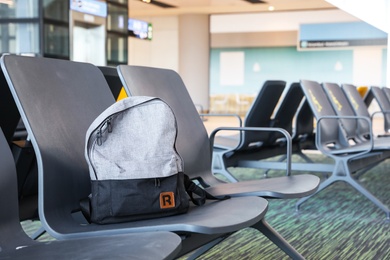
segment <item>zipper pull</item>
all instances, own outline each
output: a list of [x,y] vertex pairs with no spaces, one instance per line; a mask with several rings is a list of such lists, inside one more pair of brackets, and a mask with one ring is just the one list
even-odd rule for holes
[[112,132],[112,128],[111,119],[110,117],[107,121],[107,125],[108,133],[111,133]]
[[97,134],[96,142],[97,140],[97,145],[100,146],[102,145],[102,132],[100,128],[99,131],[98,129],[96,136]]

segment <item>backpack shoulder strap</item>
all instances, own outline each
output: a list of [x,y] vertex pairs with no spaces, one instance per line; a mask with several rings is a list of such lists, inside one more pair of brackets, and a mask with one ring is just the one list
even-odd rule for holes
[[[200,206],[206,203],[206,199],[213,200],[225,200],[230,198],[230,196],[225,196],[217,197],[212,195],[194,183],[188,176],[189,175],[184,174],[184,182],[186,190],[191,200],[195,205]],[[198,196],[194,198],[194,194]]]

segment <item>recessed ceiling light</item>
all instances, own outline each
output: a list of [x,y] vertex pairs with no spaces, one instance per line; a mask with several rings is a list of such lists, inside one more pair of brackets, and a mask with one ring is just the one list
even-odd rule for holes
[[275,7],[273,6],[269,6],[268,9],[270,11],[274,11],[275,9]]

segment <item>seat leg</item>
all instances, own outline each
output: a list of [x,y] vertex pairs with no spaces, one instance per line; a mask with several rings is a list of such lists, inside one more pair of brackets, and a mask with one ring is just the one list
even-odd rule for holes
[[299,211],[300,206],[306,201],[317,194],[324,189],[332,184],[337,181],[341,181],[341,179],[333,175],[324,181],[320,183],[318,190],[314,193],[308,196],[302,198],[297,201],[296,206],[296,211]]
[[317,191],[313,194],[309,196],[300,199],[296,204],[296,210],[298,211],[301,204],[302,204],[310,198],[315,195],[319,193],[319,192],[332,184],[337,181],[341,181],[345,182],[349,184],[368,199],[385,212],[387,220],[390,220],[390,212],[389,208],[380,201],[372,194],[367,190],[356,180],[352,176],[348,169],[347,161],[340,161],[336,163],[335,170],[330,177],[321,183]]
[[359,183],[354,179],[350,176],[349,175],[346,179],[346,182],[356,189],[359,192],[367,198],[377,206],[385,212],[387,221],[388,220],[390,220],[390,212],[389,208],[385,205],[372,194]]
[[36,240],[43,235],[46,231],[42,225],[40,228],[31,235],[31,238],[34,240]]
[[239,181],[227,170],[225,165],[223,161],[222,155],[219,153],[214,151],[213,153],[212,168],[213,174],[220,174],[226,178],[231,182],[234,183]]
[[291,246],[283,237],[266,222],[264,218],[263,219],[254,225],[252,227],[260,231],[261,232],[276,245],[294,260],[298,260],[305,259],[302,255],[297,252],[296,249]]
[[220,243],[222,241],[228,237],[226,236],[222,236],[224,237],[220,237],[206,244],[194,251],[191,255],[186,258],[186,260],[193,260],[197,259],[197,258],[205,253],[216,245]]

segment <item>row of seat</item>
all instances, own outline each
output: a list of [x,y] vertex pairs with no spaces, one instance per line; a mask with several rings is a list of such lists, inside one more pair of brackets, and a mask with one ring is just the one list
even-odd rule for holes
[[[301,84],[305,92],[306,97],[312,108],[313,113],[318,121],[316,143],[317,148],[324,154],[335,160],[334,169],[330,177],[321,184],[317,193],[332,184],[338,181],[342,181],[348,183],[362,194],[382,210],[386,214],[386,218],[390,219],[390,212],[388,207],[367,190],[363,186],[358,180],[359,176],[370,168],[389,158],[390,150],[385,146],[375,141],[372,130],[372,124],[367,108],[355,86],[348,84],[343,84],[341,87],[334,83],[323,83],[322,85],[313,81],[302,81]],[[299,200],[298,205],[301,204],[309,198]]]
[[[176,72],[169,70],[135,66],[118,66],[117,70],[108,68],[117,83],[119,78],[129,95],[145,95],[159,97],[166,101],[173,110],[177,118],[178,128],[177,149],[183,159],[186,174],[195,179],[206,189],[216,195],[231,195],[231,199],[218,202],[211,202],[201,207],[192,206],[187,214],[163,218],[117,224],[101,225],[87,223],[79,210],[79,201],[90,193],[90,184],[87,164],[84,159],[84,146],[85,132],[89,125],[102,111],[116,101],[104,75],[105,71],[90,64],[44,58],[4,55],[1,59],[1,67],[12,96],[25,126],[35,152],[38,172],[38,208],[42,229],[55,238],[61,240],[83,239],[87,243],[88,239],[111,235],[114,243],[120,240],[119,234],[171,231],[181,237],[180,252],[177,247],[166,256],[171,256],[173,251],[177,257],[192,251],[195,258],[231,234],[246,227],[254,227],[266,236],[294,260],[304,258],[279,234],[265,221],[268,203],[263,197],[282,199],[287,198],[300,198],[315,193],[319,184],[319,178],[310,174],[292,176],[288,170],[287,176],[236,183],[226,183],[216,179],[211,170],[212,146],[203,124],[181,78]],[[13,236],[15,229],[1,229],[0,245],[4,250],[0,254],[14,254],[25,242],[16,237],[11,243],[5,239]],[[101,247],[109,251],[114,250],[118,254],[127,255],[126,241],[113,250],[109,245]],[[241,130],[268,131],[268,128],[241,128]],[[69,250],[71,243],[63,243],[62,250]],[[43,249],[36,245],[36,254],[42,253]],[[286,133],[282,128],[278,128],[279,133]],[[286,143],[292,142],[286,134]],[[174,244],[175,238],[166,239]],[[140,245],[134,243],[131,248],[135,248]]]
[[389,134],[390,128],[390,90],[388,87],[384,87],[372,86],[366,92],[363,98],[366,105],[368,108],[374,99],[377,103],[380,109],[380,111],[379,111],[382,115],[384,119],[384,130],[383,134],[385,135]]
[[12,154],[5,137],[0,128],[0,208],[0,259],[97,259],[97,255],[101,259],[173,259],[180,250],[181,244],[181,240],[179,236],[169,232],[149,232],[112,236],[103,236],[63,241],[38,242],[28,237],[24,231],[19,221],[16,169],[13,161]]
[[[283,92],[286,82],[274,81],[266,81],[251,108],[244,119],[244,127],[280,127],[287,130],[292,136],[292,143],[291,154],[297,154],[304,159],[304,163],[296,162],[291,162],[291,170],[324,173],[326,178],[315,193],[300,199],[296,204],[297,209],[308,199],[335,182],[342,181],[351,185],[381,209],[389,220],[389,208],[380,201],[359,183],[358,177],[366,171],[389,157],[389,150],[386,141],[382,138],[379,143],[373,136],[371,118],[367,108],[369,98],[364,102],[356,87],[347,83],[340,87],[334,83],[326,83],[320,84],[314,81],[303,80],[293,83]],[[213,167],[214,171],[223,175],[231,181],[237,181],[228,170],[229,167],[242,167],[283,170],[288,169],[289,163],[283,162],[284,156],[278,161],[262,160],[281,154],[290,149],[284,143],[286,139],[276,134],[251,135],[247,132],[242,132],[235,139],[234,145],[232,145],[232,137],[217,136],[215,141]],[[325,155],[333,159],[333,163],[314,163],[303,151],[309,149],[317,149]],[[372,87],[368,93],[368,97],[374,97],[378,100],[385,97],[384,93],[377,87]],[[382,112],[387,115],[385,106],[381,105]],[[316,130],[313,126],[313,116],[316,120]],[[383,91],[389,91],[386,87]],[[389,128],[385,124],[385,129]]]

